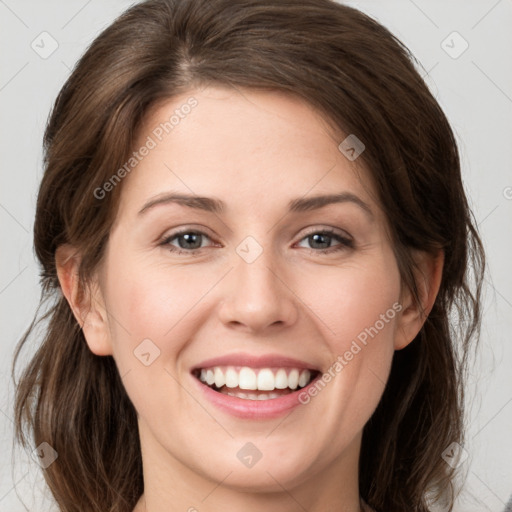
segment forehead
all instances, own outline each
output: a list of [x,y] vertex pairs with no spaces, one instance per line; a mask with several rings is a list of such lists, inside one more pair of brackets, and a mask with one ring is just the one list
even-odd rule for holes
[[133,149],[139,153],[136,164],[124,181],[121,199],[121,209],[136,207],[146,198],[172,190],[197,195],[222,197],[228,208],[258,207],[288,204],[289,199],[319,193],[350,192],[364,197],[367,202],[375,202],[367,171],[361,161],[351,161],[337,148],[345,135],[336,133],[331,124],[317,111],[305,102],[293,96],[273,91],[238,90],[211,87],[201,90],[192,90],[154,106],[145,117]]

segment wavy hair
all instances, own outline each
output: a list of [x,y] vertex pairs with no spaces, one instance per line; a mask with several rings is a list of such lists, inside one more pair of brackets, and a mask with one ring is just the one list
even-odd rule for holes
[[[448,511],[452,510],[455,493],[455,472],[441,457],[442,451],[453,442],[464,442],[464,386],[471,349],[478,342],[481,314],[481,291],[485,264],[484,253],[462,183],[457,143],[446,117],[424,81],[409,50],[379,23],[357,10],[330,0],[149,0],[130,7],[91,43],[60,91],[50,115],[44,137],[44,173],[38,194],[34,232],[35,251],[41,266],[42,301],[33,322],[16,347],[11,373],[16,387],[15,412],[16,441],[33,448],[46,440],[59,454],[57,460],[44,470],[44,477],[61,512],[131,512],[143,492],[143,471],[136,413],[111,356],[96,356],[90,351],[60,287],[56,271],[55,255],[57,247],[68,242],[82,253],[79,277],[84,287],[100,263],[118,207],[122,182],[101,200],[93,193],[129,158],[138,129],[151,107],[195,87],[211,85],[278,91],[296,95],[322,113],[343,134],[357,134],[367,147],[360,158],[365,162],[390,225],[394,249],[403,282],[418,300],[413,251],[437,252],[440,248],[446,253],[441,285],[434,306],[415,340],[394,355],[391,372],[380,403],[364,428],[359,469],[360,494],[377,512],[430,512],[433,500],[444,500]],[[38,348],[16,382],[16,366],[23,347],[39,325],[43,326]]]

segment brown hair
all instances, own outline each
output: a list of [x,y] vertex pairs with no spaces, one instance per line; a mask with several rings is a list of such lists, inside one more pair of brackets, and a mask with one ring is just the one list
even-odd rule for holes
[[[366,163],[391,227],[394,248],[403,282],[417,296],[412,249],[435,253],[440,247],[446,252],[441,287],[432,310],[415,340],[394,356],[390,377],[378,408],[364,428],[359,475],[361,496],[378,511],[430,511],[429,500],[442,496],[452,511],[454,471],[441,457],[442,451],[453,442],[463,443],[463,388],[472,339],[478,339],[480,320],[480,294],[485,263],[483,250],[463,189],[457,145],[447,119],[420,76],[406,47],[382,26],[358,10],[327,0],[150,0],[133,6],[98,36],[76,66],[56,100],[44,137],[45,171],[38,197],[34,233],[35,250],[42,267],[42,305],[48,308],[43,316],[38,313],[16,349],[12,371],[16,386],[15,409],[16,439],[25,446],[48,442],[60,455],[43,474],[62,512],[131,512],[143,490],[142,466],[136,414],[111,356],[97,357],[89,349],[59,285],[55,263],[56,248],[65,242],[74,245],[83,256],[79,275],[84,286],[100,262],[117,209],[122,183],[100,200],[94,194],[129,157],[141,122],[151,106],[193,88],[210,84],[282,91],[299,96],[321,112],[344,133],[357,135],[367,147],[360,158]],[[41,345],[16,383],[15,368],[21,349],[36,326],[38,317],[47,322]],[[32,438],[29,442],[22,426],[27,425]]]

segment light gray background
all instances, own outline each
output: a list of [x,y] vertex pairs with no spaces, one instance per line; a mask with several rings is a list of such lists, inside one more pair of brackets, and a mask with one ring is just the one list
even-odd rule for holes
[[[467,476],[465,488],[458,501],[456,512],[502,511],[512,491],[512,366],[512,277],[509,271],[512,259],[512,30],[512,0],[449,1],[403,0],[384,1],[360,0],[348,2],[374,17],[387,27],[411,49],[421,63],[428,83],[451,122],[459,141],[465,185],[487,250],[489,271],[487,284],[481,347],[472,371],[468,401],[468,439],[464,448],[470,457],[462,464]],[[0,399],[0,434],[2,461],[0,468],[0,511],[10,512],[51,510],[51,503],[38,466],[20,448],[11,454],[13,387],[10,377],[10,368],[14,346],[32,319],[39,299],[38,270],[32,250],[32,232],[36,193],[42,170],[42,134],[51,105],[73,66],[93,38],[132,2],[124,0],[70,0],[66,1],[0,0],[0,109],[1,180],[0,197],[1,254],[0,275],[0,306],[2,337],[0,348],[0,377],[3,390]],[[47,32],[59,43],[56,51],[44,60],[30,47],[33,41],[49,50],[51,41],[43,33]],[[465,52],[453,59],[465,47],[464,39],[469,46]],[[11,455],[16,464],[12,472]]]

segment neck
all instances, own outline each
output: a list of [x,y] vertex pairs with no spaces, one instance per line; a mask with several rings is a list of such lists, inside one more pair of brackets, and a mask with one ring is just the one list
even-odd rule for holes
[[338,512],[361,512],[365,510],[359,497],[358,484],[358,462],[360,447],[360,436],[345,450],[340,458],[331,461],[327,466],[319,467],[313,463],[299,473],[295,469],[292,479],[287,471],[280,473],[275,460],[267,467],[260,463],[248,470],[238,465],[217,471],[218,480],[213,479],[197,470],[192,469],[173,457],[140,425],[141,442],[144,473],[144,492],[133,512],[226,512],[244,510],[244,512],[296,512],[301,509],[310,512],[324,512],[329,509]]

